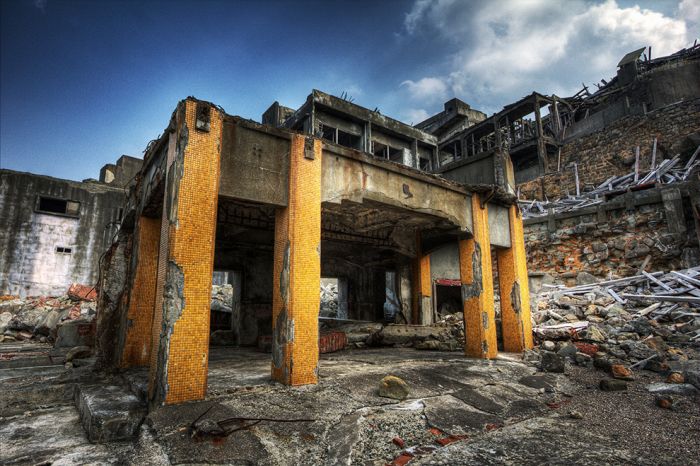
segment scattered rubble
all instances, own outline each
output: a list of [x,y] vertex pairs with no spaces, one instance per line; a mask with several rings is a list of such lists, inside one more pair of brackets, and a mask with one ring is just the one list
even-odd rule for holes
[[594,367],[605,372],[607,376],[598,382],[602,391],[626,391],[629,383],[638,379],[638,371],[645,370],[658,373],[667,381],[647,385],[647,390],[657,396],[657,405],[670,410],[675,405],[671,396],[695,396],[700,388],[697,376],[700,366],[698,351],[700,345],[700,267],[679,271],[648,273],[644,271],[632,277],[583,284],[569,288],[559,285],[544,285],[539,294],[532,297],[536,300],[532,314],[533,328],[538,346],[533,357],[527,356],[546,372],[566,372],[566,362],[585,367]]
[[96,312],[95,293],[93,289],[84,285],[73,284],[63,297],[31,297],[23,299],[12,296],[0,296],[0,342],[9,342],[25,340],[37,340],[41,342],[58,343],[65,347],[80,346],[74,342],[82,338],[72,338],[73,333],[78,337],[80,333],[85,333],[84,327],[89,327],[95,316]]
[[[680,154],[662,161],[656,166],[655,162],[650,170],[641,172],[639,168],[639,146],[636,151],[635,171],[622,176],[612,176],[597,187],[590,191],[582,193],[580,191],[577,168],[574,166],[577,194],[551,201],[526,200],[522,198],[519,202],[524,218],[536,217],[572,211],[601,204],[606,201],[607,196],[624,193],[629,190],[641,189],[659,184],[669,184],[687,180],[700,168],[700,145],[691,156],[683,165]],[[656,155],[656,143],[654,143],[654,154],[651,159],[654,160]]]

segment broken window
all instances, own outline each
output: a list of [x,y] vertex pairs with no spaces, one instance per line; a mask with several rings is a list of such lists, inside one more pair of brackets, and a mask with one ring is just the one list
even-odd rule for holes
[[337,128],[336,128],[322,124],[321,123],[320,128],[322,134],[322,138],[327,140],[331,142],[337,143],[337,132],[338,132]]
[[320,317],[339,319],[348,319],[348,302],[347,279],[336,277],[323,277],[320,283]]
[[371,151],[374,156],[380,158],[387,159],[388,157],[388,146],[384,144],[374,141],[372,141],[372,149]]
[[422,170],[426,171],[430,171],[431,169],[431,164],[429,158],[419,157],[419,168]]
[[59,254],[65,254],[70,255],[72,252],[72,248],[68,247],[58,246],[56,248],[56,253]]
[[43,213],[49,213],[69,216],[78,217],[80,212],[80,203],[76,201],[72,201],[63,199],[44,196],[39,196],[36,206],[35,211]]
[[388,156],[389,160],[400,163],[403,162],[403,151],[404,150],[395,148],[388,146]]
[[361,137],[346,132],[338,129],[337,132],[337,140],[336,142],[340,145],[351,148],[356,149],[360,148]]
[[210,131],[210,121],[211,109],[210,105],[204,102],[197,102],[196,111],[196,129],[207,132]]

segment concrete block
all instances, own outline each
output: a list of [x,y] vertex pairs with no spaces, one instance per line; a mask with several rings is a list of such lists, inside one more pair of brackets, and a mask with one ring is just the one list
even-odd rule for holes
[[95,337],[95,327],[93,323],[79,320],[69,321],[57,327],[57,337],[55,345],[56,347],[65,348],[71,348],[79,346],[93,346]]
[[146,405],[127,388],[117,386],[90,385],[77,387],[75,394],[75,401],[83,427],[90,441],[94,443],[100,443],[130,439],[136,435],[141,424],[147,413]]

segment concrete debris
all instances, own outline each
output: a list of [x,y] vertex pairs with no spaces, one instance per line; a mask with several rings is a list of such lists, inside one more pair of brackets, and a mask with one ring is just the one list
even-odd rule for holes
[[[94,337],[94,330],[91,331],[91,325],[96,313],[96,304],[94,300],[94,290],[89,292],[91,288],[83,285],[73,284],[65,295],[58,297],[30,297],[23,299],[12,296],[3,296],[0,300],[0,342],[8,342],[24,340],[34,340],[53,343],[63,339],[62,347],[68,347],[81,346],[81,341],[90,342]],[[75,333],[76,337],[68,337]]]
[[[688,360],[687,348],[697,348],[700,344],[700,267],[682,271],[643,273],[632,277],[611,280],[568,288],[561,286],[545,285],[537,297],[538,303],[533,312],[534,332],[541,343],[541,348],[560,348],[565,342],[574,341],[579,347],[578,351],[593,357],[596,367],[615,368],[611,369],[616,377],[625,377],[626,366],[631,364],[630,368],[667,371],[663,364],[670,362],[680,363]],[[582,343],[597,345],[582,347]]]
[[546,202],[535,200],[518,200],[524,218],[529,218],[562,213],[603,204],[610,195],[620,194],[628,191],[652,187],[658,184],[670,184],[688,180],[693,175],[700,169],[700,145],[691,156],[683,165],[680,154],[662,161],[656,166],[647,171],[640,172],[638,168],[631,173],[621,176],[612,176],[597,187],[588,192],[577,195],[570,195],[557,200]]
[[211,310],[220,312],[231,313],[232,309],[233,289],[232,285],[227,284],[227,285],[212,285]]
[[408,386],[405,381],[398,377],[391,375],[387,375],[381,381],[379,387],[379,396],[399,400],[403,400],[407,398],[410,392]]
[[625,381],[616,379],[602,379],[600,382],[600,386],[601,390],[606,391],[627,391],[627,384]]

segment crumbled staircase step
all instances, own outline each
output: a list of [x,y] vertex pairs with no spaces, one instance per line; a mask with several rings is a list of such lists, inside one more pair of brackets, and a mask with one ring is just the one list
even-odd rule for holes
[[129,439],[135,436],[141,424],[147,413],[146,405],[127,388],[119,386],[108,386],[88,385],[77,387],[75,394],[75,400],[82,424],[90,441],[96,443],[101,443]]

